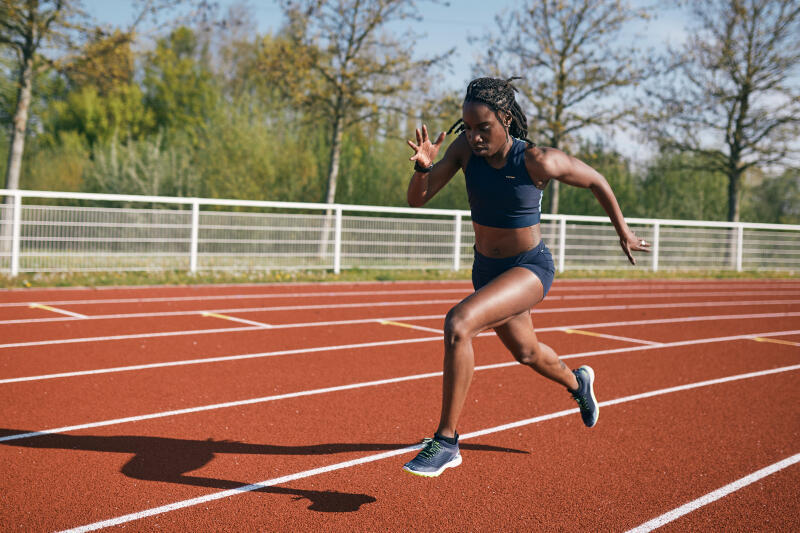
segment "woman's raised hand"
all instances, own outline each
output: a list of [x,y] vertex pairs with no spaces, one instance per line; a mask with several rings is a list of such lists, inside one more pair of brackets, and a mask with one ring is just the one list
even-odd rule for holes
[[409,140],[407,142],[410,147],[416,152],[409,160],[414,161],[420,166],[427,167],[432,166],[446,135],[444,131],[440,133],[435,142],[431,143],[428,134],[427,128],[424,124],[420,132],[420,128],[415,130],[417,143],[416,144]]
[[632,251],[641,251],[649,253],[651,244],[644,239],[637,237],[634,232],[630,231],[626,236],[620,238],[620,245],[631,263],[635,266],[636,262],[632,254]]

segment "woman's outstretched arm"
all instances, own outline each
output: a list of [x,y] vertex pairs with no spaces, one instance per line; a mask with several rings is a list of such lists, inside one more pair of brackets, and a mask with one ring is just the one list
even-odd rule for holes
[[540,183],[555,179],[572,186],[590,189],[606,212],[615,228],[620,239],[620,245],[631,263],[635,265],[635,259],[632,254],[633,251],[650,252],[650,243],[637,237],[627,224],[611,187],[603,176],[589,165],[556,149],[533,147],[526,150],[526,168],[536,183]]

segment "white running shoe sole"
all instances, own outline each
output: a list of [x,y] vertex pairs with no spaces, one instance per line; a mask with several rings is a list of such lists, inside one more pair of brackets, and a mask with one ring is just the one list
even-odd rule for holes
[[430,472],[426,472],[416,471],[409,469],[404,466],[403,470],[411,474],[424,477],[438,477],[445,469],[459,466],[462,462],[462,457],[459,452],[459,454],[448,462],[441,466],[438,470]]
[[589,386],[590,390],[591,397],[596,407],[596,416],[592,425],[587,427],[592,427],[596,424],[599,417],[599,407],[594,391],[594,387],[595,375],[593,370],[589,365],[585,365],[578,367],[585,370],[588,374],[590,378]]

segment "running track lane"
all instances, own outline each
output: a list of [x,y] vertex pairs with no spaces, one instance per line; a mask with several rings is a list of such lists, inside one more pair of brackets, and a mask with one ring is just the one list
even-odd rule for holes
[[[103,420],[246,399],[431,372],[441,371],[441,341],[432,336],[428,342],[342,350],[335,350],[206,364],[148,369],[139,371],[79,376],[53,380],[10,383],[0,385],[3,394],[15,400],[0,405],[0,419],[9,427],[32,427],[42,429],[80,424],[95,420]],[[666,348],[651,348],[641,351],[629,343],[579,335],[552,332],[540,335],[543,341],[559,348],[574,367],[570,354],[610,349],[622,351],[599,356],[595,359],[627,361],[616,372],[624,372],[629,361],[669,360],[684,354],[733,354],[732,362],[753,361],[747,370],[757,369],[764,364],[763,352],[773,353],[769,360],[773,364],[789,364],[795,360],[798,350],[792,346],[770,344],[768,348],[752,339]],[[494,336],[475,339],[476,363],[482,365],[501,363],[511,364],[513,360]],[[701,373],[703,364],[719,365],[726,362],[694,355],[692,360],[682,364]],[[729,332],[740,333],[736,324],[727,324]]]
[[[261,415],[249,413],[217,412],[211,416],[193,415],[167,420],[153,428],[153,422],[124,426],[113,431],[110,435],[130,435],[120,429],[134,429],[145,437],[161,434],[172,437],[178,431],[190,431],[194,441],[201,443],[211,436],[217,440],[228,438],[250,442],[275,442],[276,435],[281,439],[277,443],[287,446],[308,441],[308,427],[328,427],[345,430],[343,436],[327,430],[318,433],[311,443],[326,443],[325,437],[339,437],[335,442],[348,442],[352,435],[348,430],[354,419],[358,420],[365,398],[383,398],[384,388],[371,391],[365,390],[360,401],[346,393],[343,405],[338,395],[314,398],[311,403],[317,407],[308,408],[305,401],[276,404],[267,408]],[[475,427],[484,427],[496,424],[498,413],[506,412],[510,419],[526,418],[543,406],[547,411],[557,411],[569,404],[558,394],[553,394],[552,386],[542,382],[525,369],[518,367],[511,367],[517,370],[505,369],[501,377],[484,373],[477,373],[472,394],[476,401],[465,421]],[[606,388],[597,387],[602,398],[612,391],[622,394],[637,392],[636,386],[646,384],[644,380],[623,370],[627,368],[640,368],[666,381],[648,380],[647,386],[674,385],[674,379],[664,370],[676,364],[697,378],[717,377],[719,372],[734,372],[740,369],[730,356],[731,351],[727,350],[715,359],[701,359],[688,352],[684,358],[643,357],[631,354],[624,360],[598,358],[592,361],[593,366],[605,377]],[[365,415],[371,420],[389,413],[405,412],[403,406],[412,398],[425,398],[426,407],[421,411],[427,416],[408,436],[407,443],[425,432],[435,421],[429,418],[435,414],[438,401],[438,379],[430,379],[419,383],[427,393],[414,393],[404,386],[400,387],[404,392],[393,401],[401,403],[392,407],[391,402],[365,402],[371,409],[386,410],[383,415],[375,413]],[[386,443],[382,436],[397,434],[397,428],[382,426],[377,433],[362,431],[357,432],[369,438],[368,442]],[[274,468],[284,468],[293,464],[282,455]],[[264,420],[264,428],[253,430],[252,419]],[[340,420],[330,419],[331,413],[347,413]],[[93,464],[88,457],[78,463],[81,467]],[[101,477],[102,465],[89,469]],[[79,489],[73,492],[86,496],[93,488],[87,487],[85,492]],[[116,473],[123,463],[116,467],[104,469],[110,473]],[[222,468],[226,463],[221,459],[211,464]],[[270,470],[262,461],[259,469],[262,473]],[[97,477],[90,477],[89,481],[104,486]],[[63,473],[57,478],[72,479],[70,475]],[[302,470],[307,464],[300,462],[295,468]],[[293,414],[289,405],[294,403],[298,406]],[[93,429],[88,434],[103,433],[103,430]],[[531,384],[542,386],[530,391]],[[521,380],[515,388],[515,377]],[[224,476],[217,479],[238,479]],[[246,469],[247,459],[241,466]],[[756,366],[756,357],[751,365]],[[527,398],[524,403],[518,398]],[[253,440],[253,431],[258,437]],[[388,387],[395,390],[399,386]],[[65,457],[63,461],[72,462]]]
[[[256,493],[245,494],[145,519],[134,524],[140,529],[253,531],[258,530],[366,529],[483,530],[555,529],[577,522],[604,530],[621,530],[639,523],[795,452],[798,433],[777,430],[779,422],[797,414],[796,374],[788,372],[658,396],[603,408],[602,424],[591,430],[583,428],[577,413],[463,442],[465,464],[434,481],[414,478],[398,470],[410,454],[300,480]],[[51,471],[52,481],[65,479],[67,463],[78,467],[72,474],[85,478],[71,485],[62,502],[52,502],[52,483],[28,485],[21,509],[39,500],[49,503],[48,511],[28,524],[37,530],[63,527],[109,517],[108,511],[136,511],[231,487],[231,483],[252,482],[397,447],[388,436],[387,424],[374,418],[382,416],[381,406],[360,401],[354,390],[335,401],[347,414],[333,416],[333,424],[325,428],[325,401],[290,402],[307,410],[302,415],[305,440],[293,442],[300,430],[275,433],[271,448],[248,450],[202,440],[196,426],[160,428],[187,440],[175,447],[154,428],[140,428],[154,441],[142,444],[133,436],[117,439],[93,432],[90,437],[41,437],[43,449],[19,448],[18,460],[47,454],[52,458],[36,468]],[[175,460],[182,469],[198,465],[181,463],[181,457],[203,462],[202,452],[221,451],[213,461],[182,476],[175,474]],[[118,443],[139,443],[138,455],[112,453],[97,454],[97,447],[110,453]],[[404,391],[390,393],[388,408],[403,400]],[[763,395],[765,386],[788,392],[789,396]],[[507,386],[521,391],[524,385],[508,374]],[[774,507],[770,511],[785,516],[794,510]],[[276,461],[263,463],[271,455],[291,454]],[[796,471],[788,471],[790,484],[800,479]],[[490,392],[482,384],[476,392],[483,398]],[[512,422],[495,412],[493,422]],[[719,395],[726,395],[726,409],[720,409]],[[131,477],[115,472],[120,468]]]
[[[294,496],[299,496],[303,498],[309,497],[314,497],[316,493],[310,492],[304,494],[302,493],[295,493]],[[206,471],[207,468],[213,468],[212,465],[216,464],[222,467],[223,463],[221,461],[215,460],[202,470]],[[509,398],[505,398],[505,403],[513,403],[516,396],[513,395]],[[491,397],[498,396],[497,392],[493,390],[494,394],[488,395]],[[175,428],[171,426],[167,426],[170,428],[166,431],[170,431]],[[291,494],[287,492],[279,493],[284,495]],[[592,364],[597,368],[597,363],[593,362]],[[631,366],[636,365],[636,363],[631,363]],[[523,390],[523,393],[527,393],[527,390]],[[324,407],[321,411],[324,413],[325,409]],[[318,499],[322,497],[322,496],[317,495]],[[496,409],[492,409],[489,411],[496,411]],[[486,395],[483,395],[482,398],[486,398]],[[771,347],[772,349],[777,348],[775,347]],[[788,357],[792,357],[789,354]],[[488,451],[486,450],[480,450],[483,451]],[[790,351],[786,353],[791,353]],[[491,414],[496,414],[495,412]],[[259,477],[255,479],[260,479]],[[433,380],[434,382],[437,380]],[[152,481],[149,483],[153,483]]]
[[[364,322],[366,316],[371,316],[376,320],[384,318],[440,329],[446,308],[442,306],[440,314],[426,314],[388,315],[368,309],[351,309],[352,318],[363,322],[355,324],[331,324],[327,322],[332,318],[348,320],[339,310],[335,317],[299,316],[294,324],[307,324],[308,326],[288,330],[280,327],[266,329],[245,325],[238,328],[236,323],[211,317],[200,318],[210,329],[142,333],[130,335],[116,335],[114,321],[96,321],[89,337],[70,336],[60,340],[31,341],[20,344],[0,344],[0,364],[9,370],[0,372],[5,377],[42,373],[34,369],[51,367],[50,372],[76,370],[106,366],[119,366],[120,360],[135,364],[163,361],[162,353],[167,352],[173,359],[205,357],[243,353],[254,346],[269,347],[268,351],[298,347],[315,345],[308,342],[314,335],[323,335],[317,327],[331,328],[331,335],[347,337],[344,344],[356,339],[343,332],[348,328],[367,332],[392,329],[384,326],[375,330],[370,323]],[[570,326],[598,322],[598,313],[613,320],[640,320],[683,317],[695,315],[739,315],[754,311],[762,313],[798,312],[798,304],[743,306],[725,306],[672,303],[668,307],[636,308],[629,309],[603,306],[586,308],[567,307],[545,310],[537,308],[532,316],[537,329]],[[35,326],[30,325],[33,336],[42,338]],[[99,322],[105,322],[106,330],[98,329]],[[412,318],[420,316],[436,317],[423,320]],[[266,321],[276,317],[255,317]],[[672,329],[679,332],[686,324]],[[222,329],[214,328],[215,324],[222,324]]]

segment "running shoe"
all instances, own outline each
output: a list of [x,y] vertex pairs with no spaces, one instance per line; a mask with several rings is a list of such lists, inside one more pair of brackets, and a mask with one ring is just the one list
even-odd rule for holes
[[578,388],[575,390],[568,389],[579,406],[581,414],[584,424],[588,427],[592,427],[596,424],[599,414],[599,409],[593,388],[595,377],[593,369],[586,365],[584,365],[572,371],[578,382]]
[[462,460],[457,443],[453,445],[440,440],[433,438],[425,438],[423,441],[423,447],[414,459],[404,465],[403,470],[412,474],[427,477],[438,477],[445,469],[455,467],[461,464]]

